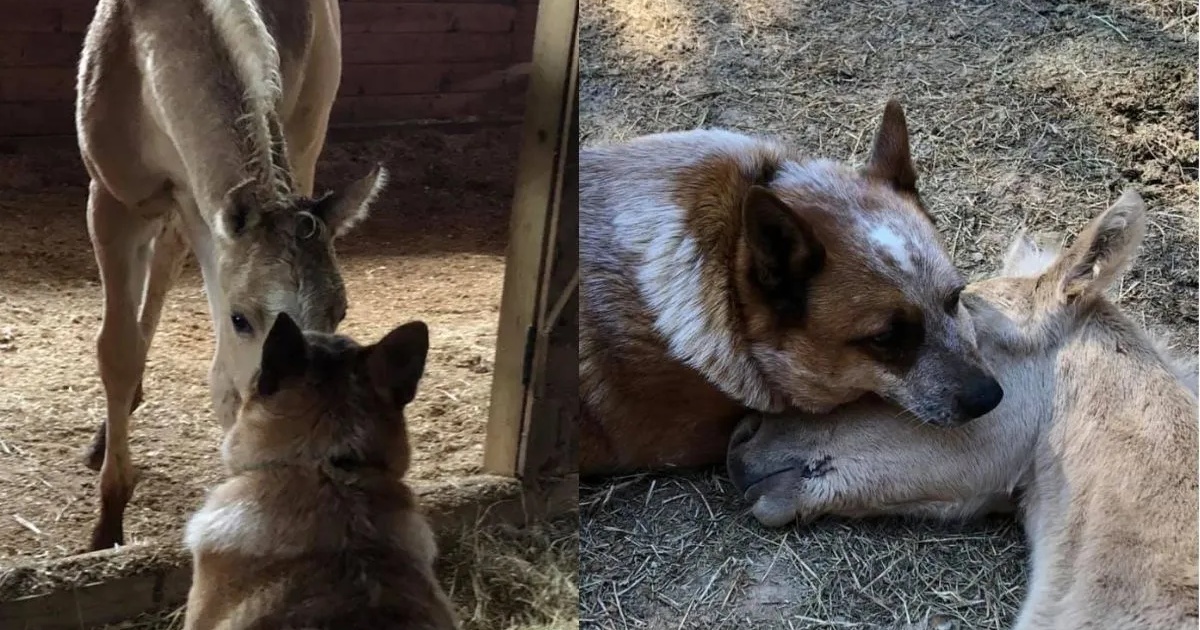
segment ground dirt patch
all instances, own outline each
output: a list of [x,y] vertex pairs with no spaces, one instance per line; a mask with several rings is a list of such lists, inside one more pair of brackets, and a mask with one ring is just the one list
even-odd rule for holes
[[[426,376],[408,417],[410,437],[415,451],[411,479],[430,480],[478,472],[481,461],[519,129],[505,127],[456,134],[424,130],[328,145],[318,170],[318,186],[339,186],[366,173],[373,162],[382,161],[391,169],[391,183],[375,205],[371,218],[337,244],[351,308],[341,331],[369,343],[404,321],[420,318],[430,324],[432,341]],[[23,148],[0,157],[0,445],[0,566],[34,558],[44,559],[78,553],[86,547],[96,508],[97,477],[76,457],[103,418],[103,395],[95,365],[93,340],[101,319],[102,297],[85,221],[86,176],[75,150]],[[132,455],[143,476],[126,514],[127,540],[171,544],[186,519],[222,474],[218,457],[220,431],[212,416],[207,379],[214,338],[198,272],[192,262],[168,299],[149,360],[145,385],[146,402],[131,419]]]
[[[709,126],[776,135],[815,156],[862,161],[886,99],[898,96],[906,106],[923,193],[958,264],[975,280],[995,269],[1008,239],[1018,228],[1072,234],[1130,185],[1150,204],[1150,229],[1138,263],[1119,286],[1120,304],[1186,352],[1195,352],[1197,312],[1197,129],[1196,6],[1177,2],[922,1],[848,2],[791,0],[584,0],[581,29],[581,126],[584,146],[655,132]],[[886,521],[855,524],[835,522],[771,532],[753,523],[720,471],[679,476],[643,476],[582,487],[581,626],[589,628],[892,628],[920,619],[930,610],[952,614],[970,628],[1007,628],[1024,592],[1023,547],[1018,530],[1004,519],[952,529]]]

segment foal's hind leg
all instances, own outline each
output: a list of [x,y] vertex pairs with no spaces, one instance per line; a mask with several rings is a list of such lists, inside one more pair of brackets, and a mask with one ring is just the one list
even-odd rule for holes
[[[178,217],[174,215],[164,223],[162,230],[153,242],[153,257],[150,264],[148,281],[142,298],[139,325],[142,342],[147,353],[157,329],[166,295],[177,279],[182,269],[188,249]],[[105,422],[101,422],[84,456],[86,465],[93,470],[100,470],[105,456],[106,436]],[[131,416],[143,400],[143,379],[139,379],[129,410]]]
[[144,367],[146,350],[138,325],[137,305],[144,289],[150,256],[150,245],[159,221],[148,220],[124,205],[94,180],[90,185],[88,207],[88,224],[104,291],[104,315],[97,341],[99,371],[106,395],[106,446],[101,468],[100,493],[100,515],[93,532],[91,549],[107,548],[123,542],[123,512],[137,482],[128,449],[128,428],[130,411]]

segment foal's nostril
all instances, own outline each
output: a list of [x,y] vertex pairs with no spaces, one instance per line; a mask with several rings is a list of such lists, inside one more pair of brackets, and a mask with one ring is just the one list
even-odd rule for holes
[[736,427],[730,439],[729,449],[733,449],[743,445],[751,439],[762,425],[762,417],[757,413],[742,420]]
[[1002,387],[994,378],[984,377],[971,380],[958,396],[958,404],[963,414],[970,420],[982,416],[996,408],[1000,404],[1004,393]]

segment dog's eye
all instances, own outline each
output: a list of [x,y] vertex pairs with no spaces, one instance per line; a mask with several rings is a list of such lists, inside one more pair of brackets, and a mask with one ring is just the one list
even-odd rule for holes
[[894,324],[884,331],[874,335],[866,339],[867,343],[883,348],[889,347],[895,344],[899,338],[899,332]]
[[954,314],[958,308],[963,287],[959,287],[952,291],[946,300],[944,305],[945,311],[949,314]]

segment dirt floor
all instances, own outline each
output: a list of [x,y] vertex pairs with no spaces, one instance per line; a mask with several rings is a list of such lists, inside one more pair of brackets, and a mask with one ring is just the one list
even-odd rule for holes
[[[1197,351],[1197,129],[1196,5],[1188,2],[909,1],[859,2],[784,0],[584,0],[581,42],[581,117],[584,146],[660,131],[716,126],[779,136],[814,155],[862,161],[886,99],[898,96],[906,106],[922,188],[956,261],[974,279],[996,268],[1005,240],[1020,226],[1072,234],[1127,186],[1137,187],[1150,206],[1150,229],[1138,263],[1119,288],[1120,303],[1187,353]],[[889,521],[835,522],[770,532],[753,521],[720,470],[673,476],[640,476],[587,485],[581,490],[581,628],[893,628],[922,619],[930,611],[950,614],[969,628],[1007,628],[1024,592],[1023,550],[1019,529],[1005,519],[951,528]]]
[[[431,129],[371,140],[335,143],[327,148],[318,173],[318,186],[338,186],[366,173],[372,162],[383,160],[393,174],[388,189],[375,204],[371,218],[337,245],[351,308],[341,331],[369,343],[404,321],[421,318],[431,326],[432,345],[426,376],[407,418],[415,453],[411,479],[422,480],[477,472],[480,465],[504,263],[504,250],[520,129],[494,128],[453,135]],[[95,365],[93,340],[101,319],[102,295],[85,225],[86,176],[74,149],[25,149],[0,155],[0,458],[0,565],[78,553],[86,547],[96,508],[97,476],[77,459],[103,417],[102,392]],[[169,299],[148,361],[144,404],[133,417],[131,450],[143,477],[126,514],[126,541],[175,541],[188,514],[201,503],[205,490],[222,477],[218,455],[220,431],[211,414],[206,376],[214,342],[199,273],[192,262]]]

